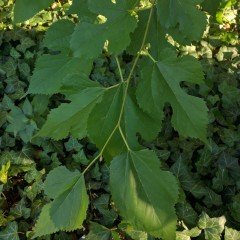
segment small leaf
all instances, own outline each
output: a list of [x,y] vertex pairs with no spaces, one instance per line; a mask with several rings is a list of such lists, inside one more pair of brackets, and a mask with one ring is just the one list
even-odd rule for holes
[[239,240],[240,238],[240,232],[236,230],[226,227],[225,226],[225,231],[224,240]]
[[88,196],[86,190],[84,178],[83,176],[80,176],[75,183],[64,192],[56,198],[54,200],[51,207],[50,211],[50,215],[52,220],[57,227],[61,230],[68,231],[72,231],[81,228],[82,224],[85,219],[88,206],[88,201],[89,203]]
[[9,222],[6,228],[2,231],[0,231],[0,239],[3,240],[20,240],[20,239],[18,235],[18,224],[15,222]]
[[221,233],[223,232],[226,219],[223,215],[223,217],[215,218],[210,218],[206,213],[202,213],[198,223],[198,227],[203,230],[204,230],[205,238],[207,240],[220,240],[221,238]]
[[[44,207],[41,213],[38,221],[35,228],[35,233],[34,237],[41,236],[53,233],[60,230],[67,231],[72,231],[81,228],[82,224],[85,219],[89,201],[88,196],[86,190],[84,178],[80,172],[76,170],[73,172],[69,171],[66,167],[61,166],[51,171],[48,175],[45,184],[45,193],[54,200],[49,204]],[[49,226],[45,227],[45,223],[44,221],[45,217]]]
[[86,237],[86,240],[100,240],[98,239],[105,240],[110,240],[111,235],[111,231],[107,228],[97,223],[93,222],[91,222],[90,225],[90,231]]

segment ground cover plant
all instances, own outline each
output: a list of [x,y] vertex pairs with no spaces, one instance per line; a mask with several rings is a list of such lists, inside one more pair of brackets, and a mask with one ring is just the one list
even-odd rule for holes
[[[74,2],[70,7],[68,2],[54,3],[49,11],[41,13],[25,24],[25,29],[2,31],[2,89],[4,94],[1,107],[3,132],[1,148],[5,151],[1,154],[2,197],[2,231],[0,235],[3,239],[22,239],[36,237],[60,239],[76,239],[87,234],[87,239],[152,239],[156,238],[169,239],[182,239],[239,239],[239,217],[239,125],[239,86],[237,72],[238,51],[233,45],[237,43],[236,24],[236,5],[230,1],[214,6],[204,2],[201,7],[188,3],[188,7],[199,17],[196,32],[189,30],[188,21],[184,21],[183,9],[175,8],[181,12],[178,19],[169,19],[169,24],[161,23],[159,13],[166,14],[164,3],[143,1],[117,2],[82,1],[81,6]],[[26,20],[53,2],[47,0],[45,5],[31,6],[29,13],[21,11],[21,1],[16,1],[14,24]],[[212,26],[205,34],[205,39],[195,46],[185,45],[201,39],[207,23],[207,14],[203,10],[217,15],[218,26],[214,17]],[[42,40],[42,31],[47,28],[54,21]],[[101,36],[94,42],[89,41],[92,35]],[[223,31],[217,31],[219,24],[228,29]],[[29,219],[38,219],[34,228]],[[194,58],[200,58],[205,75],[205,81],[200,62]],[[123,18],[129,28],[123,28]],[[20,192],[11,196],[14,189]],[[8,198],[13,202],[6,206]],[[115,24],[122,30],[120,35]],[[5,4],[6,8],[13,6]]]

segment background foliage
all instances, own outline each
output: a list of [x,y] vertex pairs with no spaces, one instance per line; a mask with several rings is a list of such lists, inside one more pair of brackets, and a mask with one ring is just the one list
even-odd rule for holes
[[[195,88],[190,84],[184,83],[185,90],[194,95],[203,97],[208,104],[211,123],[208,129],[208,135],[211,140],[211,150],[196,140],[183,140],[173,129],[168,118],[164,122],[164,127],[155,142],[144,142],[143,144],[156,152],[165,169],[170,169],[179,180],[182,188],[181,197],[181,202],[177,204],[177,213],[179,220],[178,239],[222,239],[240,239],[240,168],[239,164],[240,152],[240,100],[239,61],[237,32],[238,32],[237,14],[238,6],[235,1],[221,1],[220,5],[214,6],[205,1],[202,6],[214,16],[209,19],[209,27],[203,40],[191,46],[177,46],[183,55],[191,55],[200,59],[205,73],[205,81],[206,85]],[[31,138],[44,121],[49,110],[57,106],[64,100],[60,94],[50,98],[40,95],[32,97],[25,95],[37,56],[45,52],[41,42],[45,30],[54,22],[61,17],[59,10],[63,13],[69,8],[69,2],[54,3],[48,10],[42,12],[29,21],[16,27],[11,26],[12,10],[12,1],[1,0],[0,5],[0,81],[1,100],[0,107],[0,184],[0,239],[30,239],[32,235],[32,229],[42,207],[49,199],[43,195],[43,182],[48,172],[57,166],[64,165],[71,169],[81,169],[89,163],[89,159],[95,154],[97,149],[86,140],[80,141],[73,138],[63,141],[53,141],[49,139],[37,138],[30,142]],[[40,239],[80,239],[86,234],[88,239],[152,239],[144,233],[135,231],[120,219],[110,198],[108,182],[109,176],[109,170],[107,165],[101,162],[87,175],[87,188],[90,194],[90,203],[87,220],[84,225],[85,229],[69,233],[60,233]],[[103,55],[95,61],[90,78],[107,86],[116,82],[119,76],[115,60],[108,56]],[[131,56],[124,54],[121,59],[122,71],[127,74],[131,63]],[[171,111],[166,107],[166,112],[170,119]]]

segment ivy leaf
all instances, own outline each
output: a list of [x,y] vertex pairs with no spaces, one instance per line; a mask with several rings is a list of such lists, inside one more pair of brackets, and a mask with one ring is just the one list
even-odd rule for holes
[[184,230],[181,232],[177,232],[177,235],[176,240],[191,240],[191,237],[195,237],[194,238],[199,236],[201,234],[201,230],[199,228],[195,227],[195,228],[188,230]]
[[69,43],[72,34],[74,30],[74,26],[75,26],[73,22],[69,20],[61,19],[63,20],[58,21],[51,25],[51,26],[46,33],[43,43],[44,46],[47,47],[52,50],[61,51],[69,51],[70,46]]
[[47,136],[52,138],[58,140],[65,138],[71,133],[75,137],[81,139],[87,135],[87,122],[89,115],[93,108],[100,99],[105,89],[97,87],[88,88],[78,94],[71,95],[71,103],[67,104],[62,104],[57,108],[52,110],[49,115],[46,122],[41,129],[38,134],[40,136]]
[[[111,163],[110,170],[110,183],[113,199],[122,216],[137,230],[148,232],[150,234],[157,237],[161,237],[167,240],[175,239],[176,224],[177,218],[175,212],[174,206],[177,201],[178,195],[178,187],[175,179],[171,173],[160,169],[159,161],[156,155],[150,150],[143,150],[139,151],[131,151],[115,157]],[[118,185],[120,181],[122,184]]]
[[236,240],[240,239],[240,232],[236,230],[226,227],[225,226],[225,231],[224,240]]
[[14,19],[15,23],[18,23],[23,22],[31,18],[40,11],[46,8],[52,3],[55,1],[53,0],[33,0],[35,1],[29,0],[17,0],[15,4],[14,11]]
[[[84,180],[83,176],[79,171],[72,172],[65,168],[61,166],[51,171],[47,177],[45,184],[45,193],[54,200],[49,204],[44,207],[35,228],[35,233],[34,237],[47,235],[55,232],[60,230],[67,231],[72,231],[82,227],[82,223],[86,217],[86,213],[89,202]],[[45,217],[48,222],[48,226],[44,229],[45,223]]]
[[28,93],[37,94],[45,94],[47,95],[57,93],[59,92],[63,82],[66,77],[70,74],[81,74],[85,73],[87,76],[90,72],[92,67],[90,62],[85,59],[83,60],[76,58],[65,56],[63,53],[58,55],[44,55],[38,58],[34,72],[29,86]]
[[7,226],[4,230],[0,232],[0,239],[3,240],[18,240],[20,239],[18,235],[18,224],[15,222],[9,222]]
[[[97,57],[101,52],[103,48],[105,42],[108,41],[108,48],[109,52],[116,55],[121,53],[130,43],[130,38],[129,34],[134,31],[137,25],[137,21],[136,17],[131,14],[131,10],[135,7],[137,1],[132,1],[122,0],[114,2],[107,0],[103,0],[100,2],[97,0],[89,0],[88,4],[89,8],[92,13],[104,15],[107,19],[105,23],[99,24],[93,24],[85,22],[80,22],[76,27],[71,40],[71,48],[74,52],[74,56],[79,57],[83,57],[89,59],[93,59]],[[121,34],[117,33],[121,32]]]
[[200,40],[206,27],[207,21],[206,15],[201,11],[197,9],[196,5],[201,3],[203,0],[193,0],[195,1],[187,0],[175,0],[171,1],[165,0],[160,0],[162,1],[157,1],[157,5],[158,15],[160,23],[164,28],[169,29],[177,27],[179,31],[178,35],[182,35],[186,38],[193,40]]
[[91,222],[90,225],[90,231],[88,235],[86,236],[86,240],[100,240],[98,239],[105,240],[109,240],[111,236],[111,231],[107,228],[97,223],[93,222]]
[[167,49],[161,53],[162,58],[155,62],[150,62],[150,60],[143,65],[141,76],[141,80],[137,88],[137,97],[139,105],[143,108],[143,110],[149,113],[158,111],[160,118],[163,119],[163,112],[162,110],[166,102],[170,103],[173,109],[172,123],[174,128],[183,136],[188,137],[198,138],[207,143],[206,130],[208,121],[207,108],[205,102],[201,99],[196,97],[190,96],[180,87],[180,83],[184,81],[199,84],[203,82],[203,73],[201,69],[201,66],[193,57],[187,56],[180,58],[176,57],[171,50]]
[[198,227],[203,230],[204,230],[205,238],[207,240],[220,240],[221,238],[221,233],[223,232],[225,223],[226,221],[225,217],[214,218],[210,218],[206,213],[202,213],[198,223]]

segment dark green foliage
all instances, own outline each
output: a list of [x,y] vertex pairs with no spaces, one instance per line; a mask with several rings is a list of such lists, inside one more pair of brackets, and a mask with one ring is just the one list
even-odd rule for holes
[[[199,140],[190,141],[178,136],[170,124],[171,108],[166,105],[164,112],[167,117],[163,123],[163,129],[155,141],[142,141],[141,143],[156,153],[160,160],[163,169],[170,170],[179,179],[180,193],[180,198],[176,208],[178,219],[183,222],[178,225],[177,239],[220,239],[220,235],[225,236],[225,240],[239,240],[240,182],[240,168],[238,160],[240,156],[240,137],[239,120],[240,116],[239,85],[239,78],[237,74],[237,64],[239,60],[237,48],[233,45],[227,45],[225,35],[230,32],[234,34],[234,26],[229,30],[220,30],[215,22],[210,29],[210,35],[206,35],[205,39],[194,46],[179,46],[179,54],[200,57],[205,75],[205,85],[196,86],[186,82],[182,86],[185,91],[191,95],[204,98],[208,105],[211,122],[207,131],[210,141],[211,148],[205,147]],[[58,107],[60,103],[66,103],[62,95],[56,95],[52,97],[40,95],[24,97],[28,87],[31,74],[34,68],[35,60],[37,56],[48,52],[39,45],[44,34],[39,30],[45,29],[54,19],[59,18],[55,11],[45,12],[31,20],[31,25],[23,25],[23,29],[7,30],[1,32],[0,61],[0,89],[1,93],[0,114],[0,150],[0,179],[1,183],[0,190],[1,194],[0,203],[0,238],[7,239],[30,239],[33,235],[33,222],[37,221],[42,207],[53,197],[44,195],[44,182],[48,172],[62,164],[72,171],[76,170],[83,171],[97,153],[97,149],[85,139],[78,141],[75,137],[59,141],[38,137],[29,142],[32,137],[43,124],[50,109]],[[109,166],[100,161],[86,176],[86,186],[90,196],[90,203],[87,219],[84,223],[85,229],[67,233],[62,232],[52,235],[51,239],[75,239],[88,234],[87,239],[118,239],[121,235],[128,239],[136,239],[151,240],[155,239],[145,233],[132,228],[128,223],[121,222],[115,207],[110,196],[109,185]],[[103,53],[94,63],[94,67],[91,72],[91,79],[108,87],[119,82],[120,78],[115,59]],[[123,55],[120,59],[121,68],[126,78],[130,70],[129,56]],[[3,25],[9,24],[4,17]],[[138,73],[133,77],[137,81]],[[38,239],[50,239],[50,237],[44,237]]]

